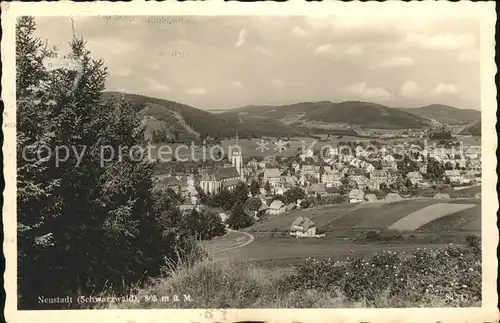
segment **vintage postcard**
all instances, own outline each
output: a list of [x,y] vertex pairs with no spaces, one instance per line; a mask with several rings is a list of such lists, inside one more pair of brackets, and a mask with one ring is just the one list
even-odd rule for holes
[[495,225],[498,206],[496,164],[496,97],[494,51],[495,4],[462,2],[312,3],[305,2],[245,4],[212,1],[208,3],[2,3],[2,79],[5,199],[4,207],[6,316],[7,322],[159,322],[167,319],[176,322],[499,322],[496,288],[498,232]]

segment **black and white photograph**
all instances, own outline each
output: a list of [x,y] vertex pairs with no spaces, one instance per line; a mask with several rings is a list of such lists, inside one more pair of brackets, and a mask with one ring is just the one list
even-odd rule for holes
[[12,243],[12,252],[6,257],[12,280],[10,300],[14,312],[60,312],[71,320],[68,310],[92,312],[163,309],[310,309],[470,308],[493,322],[499,317],[495,299],[485,299],[496,281],[495,222],[498,203],[495,188],[496,107],[492,69],[494,44],[490,6],[470,5],[428,15],[422,4],[412,6],[416,11],[381,4],[380,11],[318,10],[317,14],[278,13],[272,16],[240,10],[227,15],[207,12],[150,10],[143,4],[113,13],[109,4],[97,15],[90,6],[83,13],[70,10],[38,15],[14,2],[1,20],[16,47],[1,55],[5,65],[13,63],[9,92],[2,126],[8,147],[4,146],[7,215],[13,227],[4,226],[7,244]]

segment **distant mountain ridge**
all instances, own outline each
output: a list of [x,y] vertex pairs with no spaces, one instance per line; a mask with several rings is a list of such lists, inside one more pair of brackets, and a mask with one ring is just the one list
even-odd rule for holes
[[228,113],[218,113],[216,114],[187,105],[172,101],[142,95],[112,91],[103,93],[103,100],[113,97],[121,97],[132,103],[136,110],[140,111],[144,114],[143,123],[146,127],[146,137],[153,138],[153,132],[165,132],[169,139],[174,139],[193,140],[202,137],[222,138],[233,137],[237,134],[241,137],[284,136],[298,136],[304,134],[294,128],[275,120],[269,119],[240,117],[236,114]]
[[416,108],[400,108],[399,110],[408,112],[421,117],[436,121],[442,124],[458,125],[462,124],[466,124],[471,122],[476,121],[481,119],[481,112],[477,110],[469,109],[460,109],[455,107],[444,105],[436,104],[432,104],[427,106]]
[[383,105],[370,102],[356,101],[347,101],[338,103],[327,101],[321,101],[319,102],[303,102],[294,104],[277,106],[246,106],[235,110],[235,112],[248,114],[254,116],[267,117],[277,119],[289,124],[295,124],[310,125],[320,123],[327,123],[360,126],[367,128],[395,129],[414,128],[426,127],[430,125],[430,121],[426,118],[413,114],[408,111],[388,107]]
[[463,110],[448,106],[440,105],[432,105],[420,108],[393,108],[370,102],[356,101],[334,102],[327,101],[311,102],[302,102],[285,105],[250,105],[235,109],[214,113],[176,102],[142,95],[118,92],[106,92],[102,95],[104,100],[113,96],[120,96],[131,102],[137,111],[141,111],[144,115],[143,122],[146,126],[146,131],[151,139],[155,132],[163,132],[167,138],[177,140],[193,140],[206,137],[219,138],[231,138],[237,134],[242,138],[269,136],[278,137],[289,137],[306,136],[324,133],[340,135],[357,135],[356,129],[361,128],[388,129],[401,129],[430,127],[439,124],[452,124],[467,125],[480,119],[480,112],[475,110]]

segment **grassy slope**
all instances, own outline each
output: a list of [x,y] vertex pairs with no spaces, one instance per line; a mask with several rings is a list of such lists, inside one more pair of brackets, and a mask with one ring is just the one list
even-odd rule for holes
[[477,110],[467,109],[459,109],[454,107],[443,105],[435,104],[427,106],[418,108],[404,109],[400,109],[402,110],[422,117],[429,118],[433,119],[443,124],[465,124],[476,120],[480,120],[481,116],[481,112]]
[[471,123],[465,126],[461,129],[460,134],[465,135],[481,136],[481,120],[479,120],[477,121],[471,122]]
[[429,124],[428,120],[419,116],[397,109],[369,102],[349,101],[338,103],[326,101],[320,102],[304,102],[290,105],[276,106],[249,106],[238,109],[237,112],[243,112],[249,115],[277,119],[287,119],[293,116],[301,115],[301,119],[296,121],[296,125],[300,125],[301,121],[315,121],[325,123],[339,123],[363,126],[369,128],[382,128],[393,129],[414,128],[426,126]]
[[481,231],[481,207],[482,206],[478,205],[474,207],[467,209],[448,215],[442,217],[426,224],[418,229],[416,230],[419,232],[454,232],[462,230],[469,231]]
[[[214,262],[209,259],[198,262],[191,266],[185,266],[169,271],[169,277],[159,278],[138,289],[137,296],[139,303],[130,302],[118,304],[108,303],[100,306],[114,309],[177,308],[286,308],[411,307],[480,306],[481,290],[481,259],[468,248],[446,246],[447,250],[414,250],[406,254],[390,252],[369,256],[363,261],[352,259],[342,262],[313,259],[300,262],[298,267],[276,268],[266,268],[247,263]],[[144,302],[145,298],[153,295],[159,297],[166,295],[179,295],[182,300],[178,302],[168,301]],[[184,301],[183,295],[191,295],[191,301]],[[444,294],[451,294],[452,298],[445,298]],[[433,286],[432,290],[427,289],[429,285]],[[466,282],[467,288],[462,287]]]
[[409,214],[405,217],[394,223],[388,228],[403,231],[414,231],[426,224],[447,215],[462,211],[475,206],[474,204],[464,204],[442,203],[436,203],[416,211]]
[[386,229],[393,224],[409,215],[426,207],[440,203],[465,204],[476,204],[479,200],[459,200],[456,203],[452,200],[447,201],[431,199],[421,199],[417,200],[406,200],[390,203],[366,203],[358,205],[350,204],[329,205],[295,211],[284,215],[272,217],[245,230],[250,232],[269,231],[288,231],[293,220],[300,216],[308,217],[316,223],[317,230],[323,232],[344,231],[346,232],[352,229],[356,231],[363,230],[375,230]]
[[429,205],[437,203],[435,200],[406,200],[385,204],[374,204],[374,207],[362,207],[339,218],[332,221],[326,226],[326,230],[337,230],[345,228],[381,229],[385,229],[390,225],[409,214]]
[[288,231],[293,221],[300,216],[308,217],[317,224],[318,229],[321,229],[333,219],[342,216],[351,210],[355,206],[352,204],[343,204],[341,205],[331,205],[308,209],[298,210],[285,215],[275,216],[270,216],[270,218],[247,229],[249,231],[271,231],[276,229],[279,231]]

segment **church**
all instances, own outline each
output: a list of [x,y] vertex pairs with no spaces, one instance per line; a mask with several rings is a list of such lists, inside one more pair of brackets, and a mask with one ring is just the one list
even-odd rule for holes
[[243,170],[243,158],[240,152],[233,152],[229,158],[232,164],[227,164],[222,167],[219,167],[207,169],[202,169],[201,172],[200,186],[206,194],[217,194],[221,189],[226,189],[230,191],[235,188],[238,183],[244,181]]

